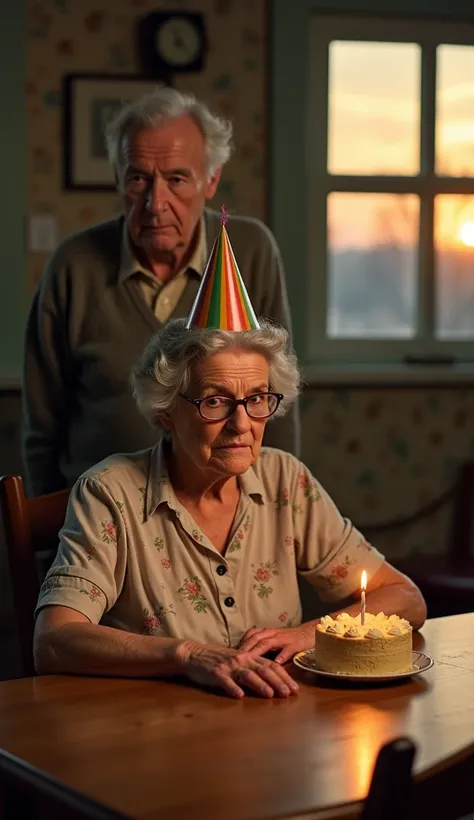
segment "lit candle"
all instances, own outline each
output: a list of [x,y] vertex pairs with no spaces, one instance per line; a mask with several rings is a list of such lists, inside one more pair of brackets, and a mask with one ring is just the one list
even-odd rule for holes
[[367,574],[365,570],[361,573],[361,626],[365,625],[366,596],[367,578]]

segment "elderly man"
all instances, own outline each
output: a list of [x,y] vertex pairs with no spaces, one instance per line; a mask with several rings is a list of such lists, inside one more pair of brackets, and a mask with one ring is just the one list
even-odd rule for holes
[[[24,383],[23,453],[29,492],[36,495],[72,486],[81,473],[105,457],[116,452],[132,452],[153,445],[154,435],[137,412],[129,383],[130,369],[149,338],[172,318],[186,317],[195,299],[211,245],[219,229],[219,214],[204,207],[216,192],[223,167],[231,153],[232,125],[216,116],[193,96],[165,87],[123,107],[106,131],[108,150],[125,214],[68,238],[57,249],[47,267],[33,301],[27,326]],[[256,312],[288,328],[290,324],[284,275],[278,248],[269,230],[257,219],[231,216],[228,227],[244,281]],[[296,409],[290,418],[279,420],[269,427],[265,443],[298,454],[298,422]]]

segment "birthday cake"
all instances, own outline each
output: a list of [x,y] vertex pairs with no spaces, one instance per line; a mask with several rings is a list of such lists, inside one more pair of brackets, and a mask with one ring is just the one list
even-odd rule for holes
[[362,627],[360,615],[353,617],[346,613],[341,613],[334,619],[329,616],[323,616],[316,628],[316,634],[314,660],[316,666],[322,671],[350,675],[385,676],[410,671],[412,667],[412,628],[408,621],[396,615],[387,616],[382,612],[375,615],[367,613]]

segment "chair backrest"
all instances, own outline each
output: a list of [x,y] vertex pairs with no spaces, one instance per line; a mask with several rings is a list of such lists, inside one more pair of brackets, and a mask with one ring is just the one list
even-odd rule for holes
[[[474,812],[474,741],[469,745],[454,755],[446,762],[442,761],[431,770],[415,779],[415,783],[413,807],[416,817],[436,818],[440,820],[457,820]],[[462,703],[458,708],[462,711]]]
[[3,523],[6,552],[13,596],[13,605],[19,640],[23,676],[30,676],[34,674],[33,654],[34,611],[38,596],[40,583],[36,559],[36,555],[45,552],[56,552],[58,544],[58,534],[64,522],[69,493],[69,489],[29,499],[25,494],[23,481],[20,476],[11,475],[0,477],[0,505]]
[[51,776],[3,750],[0,750],[0,820],[130,820],[130,817],[101,805],[91,798],[66,786]]
[[412,768],[415,755],[415,744],[408,738],[400,737],[382,746],[377,757],[368,794],[365,800],[359,820],[408,820],[412,817],[413,799],[413,789]]
[[[458,820],[474,810],[474,742],[452,757],[427,771],[423,775],[413,776],[413,764],[416,752],[415,744],[408,738],[400,737],[382,746],[377,757],[368,794],[358,816],[358,820],[413,820],[418,817],[440,820]],[[358,815],[351,811],[346,811],[334,816],[334,820],[352,820]]]

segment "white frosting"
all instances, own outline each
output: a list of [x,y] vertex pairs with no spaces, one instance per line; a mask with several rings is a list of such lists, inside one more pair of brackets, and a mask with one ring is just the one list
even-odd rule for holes
[[333,624],[329,624],[326,629],[325,631],[330,634],[343,634],[344,632],[344,626],[340,623],[335,623]]
[[379,629],[375,627],[369,629],[366,634],[366,637],[371,639],[382,638],[384,637],[383,632]]
[[344,637],[356,638],[361,637],[362,637],[361,629],[356,627],[357,626],[352,626],[344,633]]
[[407,620],[394,614],[386,617],[382,611],[376,614],[366,613],[364,625],[362,627],[360,615],[352,616],[346,612],[342,612],[334,619],[328,615],[321,618],[317,630],[344,637],[353,638],[365,638],[374,639],[401,635],[413,629]]

